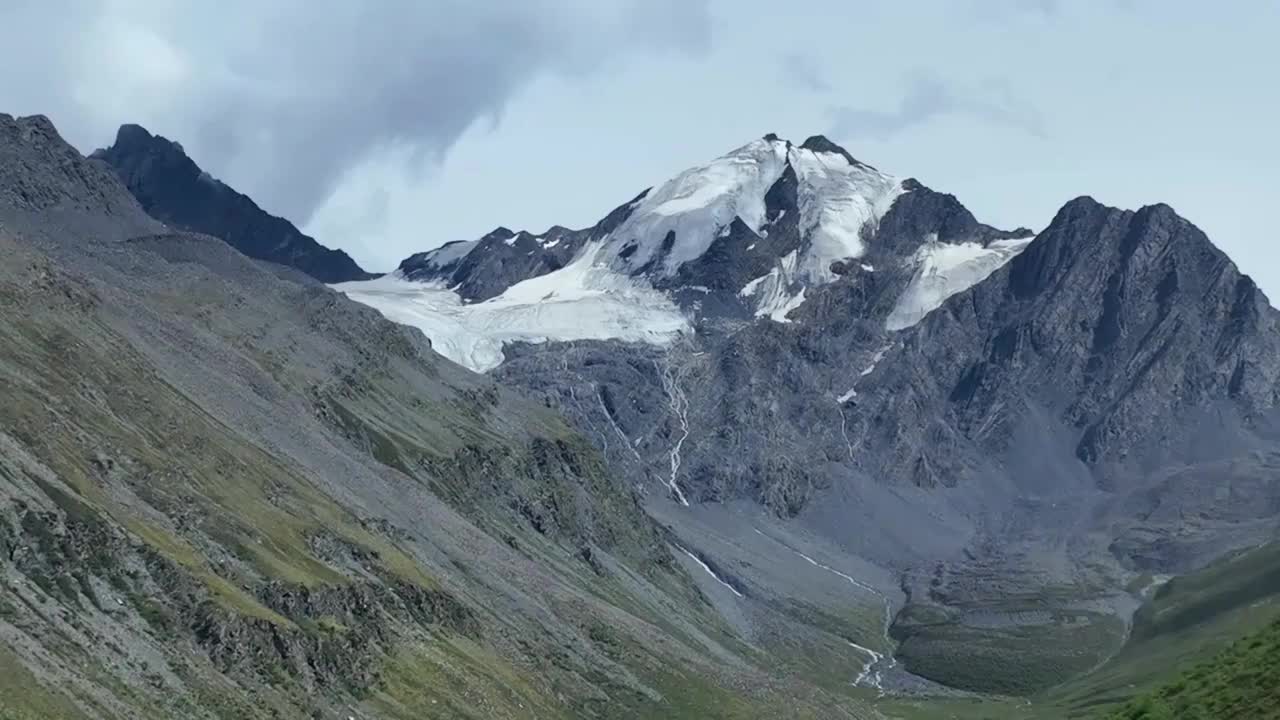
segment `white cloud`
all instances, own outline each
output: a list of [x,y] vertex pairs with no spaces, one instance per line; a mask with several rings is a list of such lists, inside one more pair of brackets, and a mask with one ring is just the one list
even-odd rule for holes
[[134,121],[180,142],[203,167],[233,183],[273,211],[304,223],[350,169],[386,147],[408,148],[418,157],[439,156],[479,117],[497,118],[511,95],[544,73],[588,74],[618,55],[638,49],[690,51],[702,47],[708,27],[704,3],[672,0],[384,0],[367,4],[334,0],[227,0],[217,3],[189,3],[176,0],[12,0],[15,4],[0,11],[0,63],[39,70],[0,75],[0,95],[19,103],[6,111],[48,113],[68,138],[86,151],[109,142],[116,125]]
[[968,115],[996,125],[1019,129],[1033,136],[1043,138],[1045,133],[1042,119],[1037,109],[1019,97],[1006,82],[991,80],[974,87],[961,89],[953,88],[934,75],[927,73],[917,73],[906,82],[906,89],[896,107],[886,110],[846,106],[832,107],[833,126],[832,133],[835,137],[852,140],[883,140],[946,115]]

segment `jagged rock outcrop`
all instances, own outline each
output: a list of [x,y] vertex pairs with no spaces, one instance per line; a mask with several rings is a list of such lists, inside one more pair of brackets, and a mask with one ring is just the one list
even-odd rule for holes
[[110,182],[110,170],[98,164],[84,162],[83,157],[63,140],[47,117],[38,115],[17,118],[0,112],[0,225],[12,233],[22,232],[32,237],[53,238],[61,234],[78,234],[105,240],[116,240],[160,230],[162,226],[143,211],[134,197],[117,183]]
[[[1198,229],[1163,205],[1134,212],[1120,211],[1084,198],[1069,203],[1025,251],[985,281],[952,299],[902,338],[902,352],[885,358],[884,405],[859,410],[904,418],[899,427],[911,428],[906,409],[915,408],[915,417],[945,419],[948,435],[980,443],[984,450],[1008,450],[1014,439],[1006,423],[1018,423],[1018,414],[1031,403],[1057,420],[1075,459],[1107,491],[1131,490],[1135,481],[1176,464],[1205,463],[1267,447],[1271,440],[1268,419],[1277,404],[1277,380],[1280,376],[1280,327],[1266,297]],[[922,442],[909,452],[901,443],[903,430],[889,440],[891,458],[917,456],[916,466],[936,468],[931,477],[917,477],[920,482],[957,482],[965,473],[942,471],[956,447]],[[1226,430],[1206,437],[1210,424]]]
[[110,147],[95,152],[92,157],[106,163],[118,176],[150,215],[175,229],[201,233],[220,238],[247,256],[296,268],[322,282],[329,283],[368,279],[375,276],[361,269],[345,252],[324,247],[286,220],[269,214],[248,198],[201,170],[178,143],[152,134],[138,125],[124,125],[119,130],[114,143]]
[[402,261],[398,269],[406,279],[417,281],[440,281],[456,290],[460,296],[472,301],[491,299],[520,280],[560,270],[582,249],[583,234],[557,227],[541,235],[498,228],[477,241],[463,241],[447,244],[436,250],[416,254]]

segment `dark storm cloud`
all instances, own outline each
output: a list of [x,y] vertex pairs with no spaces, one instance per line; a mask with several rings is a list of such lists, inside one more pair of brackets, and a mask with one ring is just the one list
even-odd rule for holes
[[199,4],[172,1],[73,0],[60,2],[19,1],[0,11],[0,60],[10,67],[31,66],[39,72],[7,73],[0,80],[0,100],[18,104],[0,111],[49,113],[71,140],[83,146],[105,144],[118,123],[137,122],[182,142],[201,164],[264,201],[273,210],[304,221],[334,188],[344,172],[376,150],[392,148],[419,156],[439,156],[477,119],[499,117],[506,102],[542,73],[585,74],[631,50],[694,51],[705,45],[709,24],[704,0],[384,0],[374,3],[234,0]]
[[1018,98],[1006,84],[990,82],[980,87],[961,91],[950,87],[935,75],[919,74],[911,78],[897,107],[887,110],[868,109],[842,105],[832,109],[832,135],[848,139],[883,140],[947,115],[962,115],[974,117],[995,124],[1015,128],[1038,137],[1044,137],[1043,121],[1037,109]]

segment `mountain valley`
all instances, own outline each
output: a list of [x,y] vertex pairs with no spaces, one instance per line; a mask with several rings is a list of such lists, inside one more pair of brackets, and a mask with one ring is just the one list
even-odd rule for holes
[[[1084,196],[1068,201],[1040,230],[986,226],[952,196],[870,166],[822,135],[797,144],[770,134],[642,192],[582,230],[510,231],[426,247],[383,276],[368,272],[202,171],[177,143],[127,124],[110,147],[84,157],[44,117],[0,118],[0,390],[0,676],[0,718],[758,718],[1088,718],[1218,702],[1158,688],[1216,658],[1268,652],[1279,612],[1275,541],[1280,539],[1280,315],[1253,281],[1191,223],[1163,204],[1121,211]],[[1266,693],[1229,702],[1266,704]]]

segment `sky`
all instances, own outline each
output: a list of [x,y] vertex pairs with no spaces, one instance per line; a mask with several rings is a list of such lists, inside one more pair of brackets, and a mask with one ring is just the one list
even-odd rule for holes
[[552,225],[588,226],[644,189],[771,131],[797,142],[824,133],[865,163],[958,196],[984,223],[1042,228],[1064,202],[1083,194],[1122,208],[1165,201],[1206,231],[1273,299],[1280,298],[1280,236],[1272,223],[1280,164],[1280,3],[1270,0],[914,0],[404,0],[358,3],[323,0],[223,0],[217,4],[167,0],[6,0],[0,13],[0,113],[49,115],[67,139],[85,152],[110,143],[119,124],[133,121],[180,143],[203,168],[372,270],[390,270],[405,256],[453,240],[475,238],[498,226],[541,231]]

